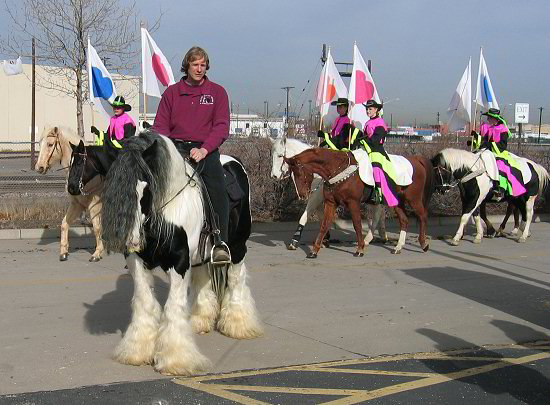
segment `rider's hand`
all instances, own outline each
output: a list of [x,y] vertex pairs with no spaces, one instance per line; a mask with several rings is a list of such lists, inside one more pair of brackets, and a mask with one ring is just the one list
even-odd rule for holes
[[467,146],[471,146],[472,145],[472,141],[470,140],[467,141]]
[[196,162],[198,162],[205,158],[207,156],[208,152],[205,148],[192,148],[190,151],[190,157]]
[[317,135],[318,137],[323,138],[325,137],[325,133],[321,130],[318,130]]
[[92,125],[91,128],[91,132],[94,133],[94,134],[99,136],[100,132],[99,131],[96,127]]
[[477,136],[477,132],[474,130],[471,131],[471,136]]

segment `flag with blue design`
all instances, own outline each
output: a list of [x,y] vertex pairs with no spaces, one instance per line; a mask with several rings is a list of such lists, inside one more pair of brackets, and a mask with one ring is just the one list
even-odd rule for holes
[[89,94],[89,100],[91,104],[98,107],[98,110],[103,113],[109,118],[109,115],[102,106],[101,99],[107,100],[111,104],[117,95],[115,86],[111,76],[98,55],[96,51],[91,44],[88,37],[88,52],[87,56],[88,62]]
[[483,56],[483,52],[482,47],[480,53],[480,58],[477,83],[476,100],[476,104],[481,106],[487,110],[490,108],[499,108],[491,82],[486,64]]

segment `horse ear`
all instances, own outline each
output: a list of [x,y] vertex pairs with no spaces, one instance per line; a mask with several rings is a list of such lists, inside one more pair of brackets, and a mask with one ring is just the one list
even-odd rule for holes
[[149,147],[142,152],[142,156],[145,162],[148,163],[157,155],[158,147],[158,143],[156,139]]
[[85,149],[85,146],[82,140],[81,139],[78,145],[77,144],[76,151],[79,153],[83,153]]
[[73,152],[77,149],[78,145],[75,145],[69,142],[69,144]]
[[56,127],[53,128],[53,133],[56,134],[59,132],[58,129],[57,125]]

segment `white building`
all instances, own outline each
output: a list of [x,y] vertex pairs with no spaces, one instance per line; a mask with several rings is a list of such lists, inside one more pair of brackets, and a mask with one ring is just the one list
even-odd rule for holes
[[257,114],[244,114],[232,113],[230,116],[230,134],[236,136],[247,137],[251,136],[258,137],[270,137],[275,138],[283,135],[285,126],[285,117],[264,117]]
[[[0,150],[30,150],[32,81],[31,83],[32,65],[24,64],[22,74],[8,76],[0,71],[0,121],[3,125],[0,131]],[[43,66],[36,65],[35,138],[38,142],[45,126],[57,125],[70,127],[77,130],[76,100],[68,95],[41,87],[40,84],[47,84],[43,78],[47,73]],[[137,124],[139,111],[139,78],[134,76],[127,76],[123,78],[118,75],[112,75],[118,94],[124,96],[126,102],[132,106],[130,114]],[[84,102],[83,107],[83,116],[86,141],[92,141],[94,137],[89,130],[92,124],[101,129],[108,129],[108,118],[101,113],[93,111],[89,102]],[[107,113],[112,114],[112,110],[107,106]],[[87,87],[86,81],[83,87]]]

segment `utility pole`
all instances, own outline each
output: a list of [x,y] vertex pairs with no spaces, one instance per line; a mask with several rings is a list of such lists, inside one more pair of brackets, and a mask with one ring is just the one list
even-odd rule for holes
[[290,89],[296,88],[292,86],[283,86],[285,87],[281,87],[281,89],[286,90],[287,97],[286,100],[286,117],[287,135],[288,133],[289,113],[289,95]]
[[35,128],[36,124],[35,115],[35,107],[36,103],[35,88],[36,87],[35,74],[36,57],[35,50],[35,39],[33,36],[32,41],[32,81],[31,112],[31,170],[34,170],[35,165],[36,161],[35,152]]
[[309,100],[309,109],[308,124],[310,129],[312,125],[312,115],[311,113],[312,109],[311,111],[312,100]]
[[539,107],[539,112],[540,110],[539,117],[539,123],[538,140],[539,145],[540,143],[541,128],[542,120],[542,115],[543,107]]
[[266,121],[269,114],[268,105],[268,101],[266,101],[268,100],[264,101],[264,110],[266,119]]
[[440,114],[441,113],[437,112],[437,131],[440,132]]

